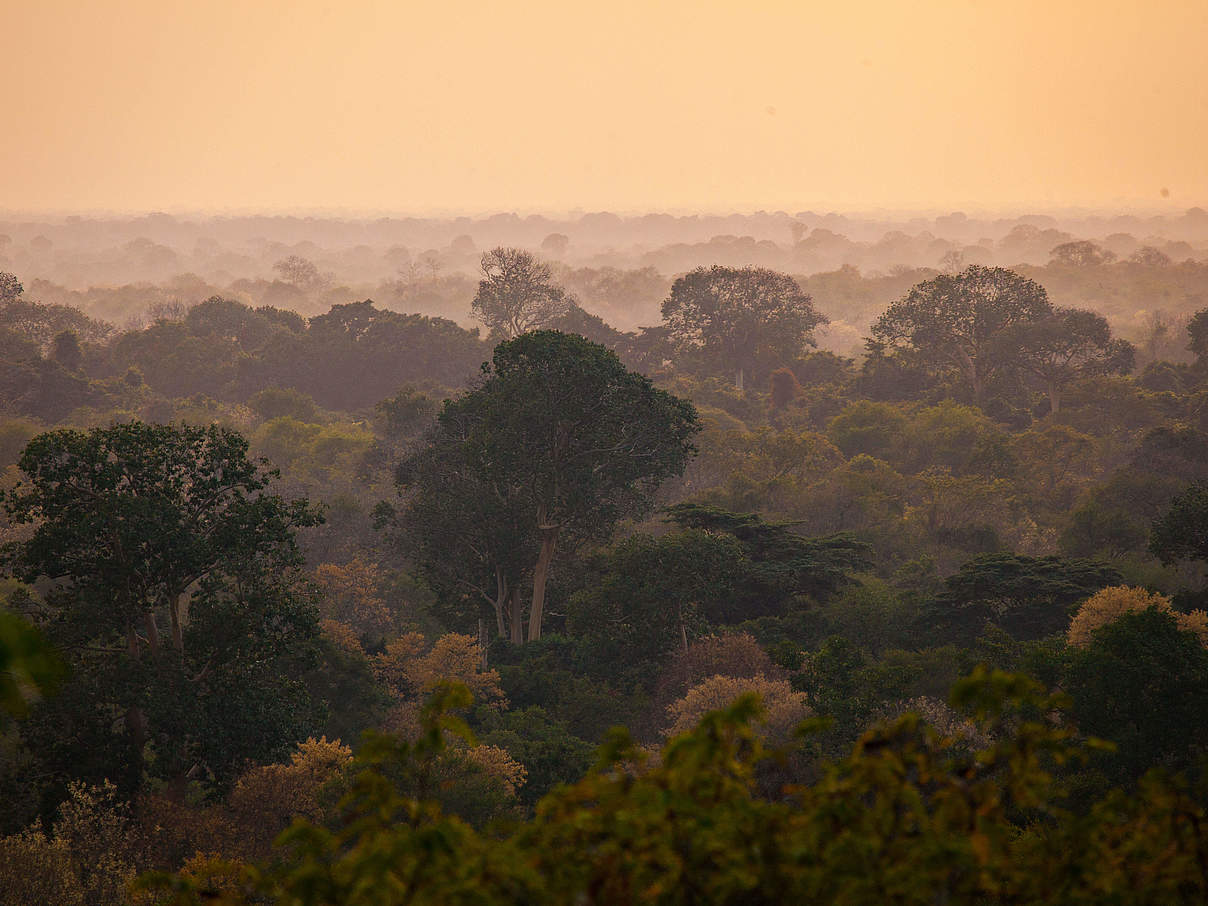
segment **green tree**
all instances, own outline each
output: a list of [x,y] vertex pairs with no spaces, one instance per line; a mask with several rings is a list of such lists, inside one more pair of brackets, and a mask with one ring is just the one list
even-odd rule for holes
[[1115,782],[1134,782],[1149,769],[1158,765],[1177,770],[1192,769],[1203,756],[1208,739],[1208,652],[1192,632],[1179,630],[1175,615],[1153,608],[1127,613],[1092,634],[1090,644],[1076,650],[1064,685],[1074,701],[1073,715],[1079,728],[1085,733],[1115,742],[1119,751],[1100,760],[1099,765]]
[[1069,384],[1081,377],[1097,374],[1127,374],[1133,370],[1136,352],[1128,341],[1112,339],[1109,325],[1104,317],[1091,311],[1068,308],[1056,308],[1050,315],[1039,320],[1022,322],[1002,333],[1003,358],[1009,359],[1013,356],[1021,369],[1039,380],[1049,397],[1051,414],[1059,413],[1062,393]]
[[1153,524],[1150,542],[1150,552],[1169,565],[1179,560],[1208,560],[1208,484],[1196,483],[1174,498],[1168,511]]
[[493,331],[505,339],[510,339],[531,330],[549,327],[554,321],[568,313],[573,301],[561,287],[554,283],[549,266],[523,249],[498,247],[482,255],[480,265],[483,276],[471,305],[472,314]]
[[1121,584],[1122,579],[1116,570],[1093,560],[1060,558],[1055,556],[1036,558],[1004,553],[995,553],[977,557],[965,563],[956,574],[948,577],[929,614],[947,641],[955,633],[970,642],[989,622],[998,625],[1018,639],[1032,639],[1064,631],[1069,623],[1071,606],[1104,588]]
[[0,608],[0,709],[17,714],[25,713],[31,701],[52,688],[62,678],[63,664],[41,633],[34,627],[13,613]]
[[[237,433],[223,428],[152,425],[135,422],[86,432],[59,430],[36,436],[27,446],[18,465],[26,477],[6,499],[12,520],[33,527],[30,537],[10,550],[15,573],[26,581],[46,583],[50,635],[76,667],[75,691],[90,708],[103,701],[122,710],[133,783],[141,772],[144,744],[154,739],[160,768],[172,776],[197,766],[220,775],[256,753],[279,746],[301,714],[290,679],[279,674],[280,660],[316,633],[316,614],[291,580],[302,563],[294,532],[322,520],[305,500],[286,501],[268,490],[275,473],[247,457],[247,442]],[[261,712],[256,731],[229,717],[242,707]]]
[[[440,450],[447,450],[457,466],[439,477],[418,483],[424,505],[448,506],[456,513],[473,510],[485,499],[491,513],[522,514],[529,528],[518,536],[528,546],[532,588],[527,638],[540,639],[547,581],[558,545],[567,551],[587,539],[606,540],[620,520],[649,511],[653,492],[663,479],[682,472],[694,450],[691,440],[698,429],[694,406],[656,388],[644,377],[627,370],[614,353],[581,337],[550,331],[533,331],[498,346],[478,388],[444,404],[426,450],[419,453],[413,465],[423,466]],[[435,508],[416,528],[438,535],[445,529]],[[442,501],[432,493],[442,485],[451,496]]]
[[975,400],[980,403],[991,379],[1015,363],[1008,347],[1003,341],[1006,330],[1048,317],[1053,309],[1043,286],[1011,270],[973,265],[957,275],[942,275],[915,285],[904,298],[891,304],[872,327],[873,350],[897,350],[918,355],[937,370],[954,372],[961,377]]
[[734,538],[690,529],[656,538],[642,534],[628,539],[611,551],[600,568],[571,599],[568,616],[568,632],[585,637],[627,663],[657,658],[676,648],[684,648],[704,630],[708,618],[729,613],[748,568],[741,545]]
[[748,374],[766,376],[774,368],[792,363],[814,344],[813,330],[828,320],[814,308],[812,300],[792,277],[766,269],[753,267],[735,268],[715,266],[697,269],[677,279],[662,306],[662,314],[672,342],[685,352],[704,357],[708,365],[734,375],[737,388],[742,389]]

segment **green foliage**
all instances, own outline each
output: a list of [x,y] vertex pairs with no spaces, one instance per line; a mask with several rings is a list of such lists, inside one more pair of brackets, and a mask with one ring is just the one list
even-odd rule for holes
[[942,274],[914,286],[904,298],[892,304],[872,327],[873,345],[879,350],[903,349],[935,368],[959,374],[975,401],[980,402],[991,381],[1014,361],[1012,344],[1005,342],[1007,332],[1020,325],[1038,321],[1048,316],[1052,308],[1043,286],[1011,270],[974,265],[957,275]]
[[691,530],[654,538],[645,534],[631,537],[613,549],[597,573],[570,599],[567,627],[571,634],[584,636],[595,645],[606,646],[607,655],[628,663],[657,658],[699,636],[709,622],[733,622],[737,617],[736,598],[748,596],[744,581],[750,566],[737,539]]
[[[858,904],[1192,902],[1208,893],[1208,878],[1198,857],[1207,843],[1203,808],[1174,786],[1149,779],[1142,797],[1108,796],[1079,818],[1064,810],[1058,772],[1087,752],[1060,719],[1064,699],[1046,696],[1026,677],[978,670],[953,688],[952,702],[972,720],[973,736],[941,736],[912,713],[865,733],[848,756],[826,767],[813,783],[789,785],[774,799],[758,795],[759,772],[772,756],[752,725],[762,716],[758,697],[745,695],[726,709],[708,714],[692,732],[672,739],[653,762],[621,731],[614,732],[585,778],[542,799],[533,820],[501,836],[483,836],[430,803],[398,792],[389,775],[432,776],[448,735],[465,733],[443,710],[465,704],[456,692],[444,692],[425,709],[423,734],[414,745],[383,740],[367,746],[336,832],[300,822],[281,839],[281,860],[264,867],[213,864],[180,876],[153,876],[141,882],[178,904],[263,902],[301,904],[494,903],[705,904],[817,902]],[[989,740],[971,754],[968,739]]]
[[13,613],[0,608],[0,710],[19,715],[27,712],[30,701],[52,690],[62,677],[64,664],[39,631]]
[[737,374],[736,383],[741,390],[746,374],[761,380],[776,367],[791,364],[814,344],[812,330],[828,320],[814,308],[810,296],[788,275],[757,267],[733,268],[717,266],[693,270],[676,280],[661,308],[671,341],[682,351],[701,357],[707,371]]
[[1153,524],[1149,550],[1167,564],[1183,559],[1208,560],[1208,485],[1195,484],[1172,501],[1169,511]]
[[[478,389],[445,403],[427,447],[400,467],[400,482],[415,489],[406,519],[431,538],[459,539],[459,543],[420,541],[421,565],[477,547],[477,563],[496,594],[475,587],[494,604],[501,633],[504,607],[524,579],[521,563],[531,564],[532,598],[528,616],[528,638],[540,639],[546,582],[556,549],[573,550],[585,540],[606,540],[622,518],[641,515],[652,506],[652,494],[664,478],[681,473],[695,449],[690,441],[698,429],[693,405],[655,388],[648,379],[627,370],[614,353],[579,336],[536,330],[498,346]],[[511,637],[520,641],[520,611],[514,606],[511,615]]]
[[1134,783],[1150,768],[1160,766],[1173,770],[1199,768],[1208,751],[1208,652],[1193,633],[1179,630],[1175,615],[1154,608],[1126,614],[1092,633],[1090,644],[1072,654],[1065,685],[1074,701],[1073,717],[1082,731],[1117,743],[1116,754],[1099,759],[1095,765],[1117,783]]
[[1117,570],[1095,561],[1054,557],[1033,558],[1009,554],[989,554],[966,562],[957,573],[947,578],[927,619],[935,620],[942,637],[971,641],[989,623],[999,626],[1017,639],[1033,639],[1064,631],[1068,625],[1071,606],[1103,588],[1120,584],[1122,580]]
[[295,579],[301,561],[294,532],[322,520],[305,500],[287,501],[268,491],[273,474],[247,457],[247,441],[228,429],[146,425],[137,422],[86,432],[62,430],[40,435],[29,442],[19,464],[27,479],[8,495],[7,508],[14,520],[34,526],[28,540],[9,549],[18,576],[46,583],[47,628],[53,641],[73,656],[71,689],[36,715],[44,733],[73,712],[81,727],[62,754],[72,763],[71,746],[81,746],[110,759],[124,747],[116,763],[96,767],[137,786],[148,745],[153,772],[168,777],[199,769],[226,779],[249,758],[265,757],[296,738],[308,713],[298,681],[279,672],[280,659],[316,635],[316,612]]

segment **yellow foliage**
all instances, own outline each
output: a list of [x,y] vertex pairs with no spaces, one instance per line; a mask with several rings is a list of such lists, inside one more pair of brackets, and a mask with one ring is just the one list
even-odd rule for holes
[[228,809],[236,825],[245,832],[240,855],[250,859],[267,857],[272,841],[296,816],[315,821],[321,820],[324,809],[319,795],[325,784],[336,778],[352,759],[351,749],[338,741],[329,741],[324,737],[318,740],[311,738],[300,744],[288,763],[259,766],[251,769],[238,780],[228,798]]
[[668,737],[688,732],[695,727],[706,713],[726,708],[745,693],[754,692],[760,696],[766,719],[759,734],[774,742],[786,742],[798,724],[812,714],[803,693],[795,691],[787,681],[768,678],[762,675],[744,678],[716,675],[691,688],[686,695],[667,708],[671,723],[665,732]]
[[324,619],[319,622],[322,634],[328,637],[341,649],[351,654],[364,656],[364,649],[354,629],[347,624],[333,619]]
[[1208,615],[1203,610],[1185,614],[1174,611],[1168,597],[1137,587],[1117,586],[1103,589],[1082,603],[1071,622],[1067,637],[1069,644],[1078,647],[1085,647],[1096,630],[1113,622],[1127,613],[1146,610],[1153,607],[1161,612],[1173,614],[1180,630],[1194,632],[1203,644],[1208,645]]
[[374,671],[379,680],[402,699],[424,696],[442,682],[460,682],[468,687],[477,702],[497,706],[506,706],[506,701],[497,670],[483,670],[481,649],[474,637],[453,633],[442,636],[429,648],[423,636],[418,633],[408,633],[390,642],[384,653],[373,658]]
[[327,563],[320,565],[315,571],[315,579],[324,592],[320,605],[321,616],[346,624],[358,634],[378,637],[388,634],[395,624],[395,616],[380,592],[381,575],[376,566],[359,556],[342,565]]
[[516,791],[527,780],[527,771],[524,765],[514,759],[505,749],[492,745],[479,745],[467,749],[464,753],[467,760],[478,766],[487,774],[501,783],[509,795],[515,795]]

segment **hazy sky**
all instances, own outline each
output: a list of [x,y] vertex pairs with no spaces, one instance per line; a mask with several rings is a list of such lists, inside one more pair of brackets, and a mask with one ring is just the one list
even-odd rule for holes
[[1208,0],[824,0],[747,0],[428,2],[357,0],[0,0],[0,104],[7,134],[0,144],[0,209],[96,210],[256,209],[393,211],[783,209],[1187,206],[1208,204]]

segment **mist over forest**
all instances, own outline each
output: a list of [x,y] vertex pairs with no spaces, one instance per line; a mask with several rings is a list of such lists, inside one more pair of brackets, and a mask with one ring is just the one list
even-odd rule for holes
[[[793,274],[816,297],[831,322],[817,337],[821,347],[845,355],[859,354],[868,324],[903,290],[930,272],[953,272],[969,265],[1015,267],[1043,281],[1056,304],[1089,308],[1104,315],[1121,335],[1144,346],[1158,324],[1176,326],[1203,304],[1202,268],[1208,259],[1208,213],[1195,206],[1180,214],[1140,216],[1133,214],[970,216],[958,212],[932,217],[888,218],[813,212],[698,215],[588,213],[566,218],[501,213],[477,218],[385,217],[371,220],[288,216],[180,217],[159,213],[124,218],[69,216],[43,222],[0,218],[0,267],[21,275],[31,299],[72,306],[120,328],[147,323],[172,306],[186,308],[213,295],[315,315],[334,304],[370,298],[387,310],[444,317],[473,328],[468,306],[476,290],[481,252],[500,245],[528,248],[551,262],[559,278],[586,311],[627,332],[659,322],[660,303],[675,276],[702,265],[759,266]],[[1185,360],[1185,349],[1165,349],[1163,356]],[[302,259],[302,269],[282,269],[290,259]]]
[[0,906],[1203,906],[1208,900],[1208,7],[1204,0],[978,0],[489,2],[42,0],[0,6],[0,560]]

